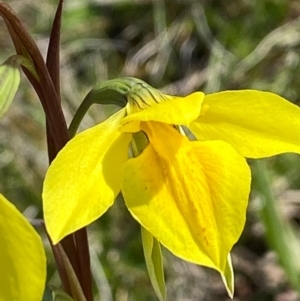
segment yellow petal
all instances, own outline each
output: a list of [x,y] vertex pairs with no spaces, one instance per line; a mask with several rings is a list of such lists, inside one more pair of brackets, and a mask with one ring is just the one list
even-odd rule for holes
[[121,131],[126,132],[136,132],[140,131],[140,121],[154,121],[161,122],[169,124],[181,125],[185,125],[187,126],[201,114],[201,106],[204,96],[204,94],[200,92],[196,92],[186,97],[170,97],[170,100],[169,100],[155,104],[139,112],[131,114],[125,117],[122,122],[122,126]]
[[117,129],[121,120],[124,116],[125,110],[123,109],[102,123],[79,134],[72,139],[58,155],[52,163],[46,175],[43,191],[44,214],[46,226],[54,244],[67,235],[91,223],[103,214],[113,203],[115,198],[120,190],[120,173],[122,165],[127,159],[128,149],[128,145],[131,138],[130,134],[120,133]]
[[198,140],[212,140],[219,139],[228,142],[243,156],[253,158],[258,158],[270,156],[286,152],[293,152],[300,153],[300,145],[299,141],[300,133],[300,109],[296,106],[279,96],[273,93],[250,90],[245,90],[241,91],[226,91],[205,96],[203,104],[210,107],[204,114],[191,124],[190,128]]
[[179,257],[192,262],[213,268],[224,274],[226,267],[227,257],[233,245],[238,239],[244,227],[246,210],[250,186],[250,172],[245,160],[228,144],[222,141],[200,142],[190,142],[170,126],[156,123],[148,126],[142,124],[143,131],[147,133],[150,143],[141,155],[126,162],[123,169],[122,184],[122,189],[126,204],[134,217],[155,237],[166,247]]
[[42,300],[46,277],[46,261],[45,254],[42,242],[40,238],[34,229],[22,214],[0,193],[0,270],[0,300],[3,301],[9,300],[20,301],[28,300],[33,301],[38,301]]

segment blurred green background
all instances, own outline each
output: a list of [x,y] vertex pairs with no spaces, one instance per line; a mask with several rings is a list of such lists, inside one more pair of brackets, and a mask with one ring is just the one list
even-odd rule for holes
[[[132,76],[140,78],[169,94],[184,95],[199,90],[209,93],[221,90],[246,88],[266,90],[278,93],[296,104],[300,104],[300,1],[284,0],[196,1],[184,0],[65,0],[62,29],[61,58],[61,80],[64,111],[68,122],[87,93],[96,83],[119,76]],[[271,158],[259,164],[249,162],[253,169],[253,189],[249,206],[247,225],[239,242],[233,249],[233,261],[236,277],[236,291],[234,300],[291,301],[299,300],[300,284],[300,238],[299,234],[300,216],[300,159],[298,155],[287,154]],[[44,114],[34,91],[24,77],[14,104],[0,123],[0,191],[9,199],[30,219],[41,218],[41,187],[47,164]],[[142,250],[139,226],[130,216],[120,197],[112,208],[98,221],[89,227],[89,233],[95,292],[95,301],[118,301],[157,300],[147,275]],[[164,250],[168,300],[178,301],[213,300],[229,300],[218,274],[211,270],[183,262]],[[12,6],[33,36],[42,52],[46,53],[50,30],[57,2],[52,0],[11,0],[6,2]],[[0,63],[15,52],[2,18],[0,24]],[[92,125],[106,117],[109,111],[96,105],[85,118],[81,130]],[[54,286],[59,286],[59,280],[48,244],[44,239],[48,255],[48,282]],[[51,300],[51,290],[47,288],[44,301]]]

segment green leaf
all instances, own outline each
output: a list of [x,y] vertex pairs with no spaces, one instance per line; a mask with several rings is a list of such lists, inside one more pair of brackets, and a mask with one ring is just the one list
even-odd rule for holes
[[0,66],[0,118],[6,113],[13,100],[18,88],[20,81],[20,74],[19,67],[21,63],[22,59],[18,56],[14,55],[1,65]]
[[46,275],[46,261],[45,254],[42,242],[35,230],[22,214],[0,193],[0,282],[0,301],[12,300],[17,301],[41,301],[45,285]]
[[166,293],[164,276],[163,263],[163,259],[160,245],[158,241],[145,229],[141,226],[142,240],[143,246],[145,259],[148,272],[152,285],[160,301],[166,301]]

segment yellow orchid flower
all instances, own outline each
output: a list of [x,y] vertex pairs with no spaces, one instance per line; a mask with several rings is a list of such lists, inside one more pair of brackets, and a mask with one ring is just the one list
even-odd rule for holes
[[[166,95],[140,81],[127,92],[128,105],[103,122],[75,136],[58,155],[51,165],[46,176],[43,193],[45,221],[54,244],[67,235],[91,223],[102,215],[114,202],[117,195],[122,191],[126,205],[134,218],[159,241],[174,254],[188,261],[216,269],[221,275],[229,294],[233,295],[233,274],[230,256],[230,251],[239,238],[244,227],[251,180],[250,170],[244,157],[257,158],[287,152],[300,152],[300,109],[282,98],[272,93],[249,90],[239,91],[229,91],[206,95],[198,91],[186,97],[177,97]],[[147,145],[139,155],[134,158],[128,157],[128,146],[133,143],[138,144],[135,133],[143,133],[147,141]],[[198,140],[189,139],[190,133],[184,134],[187,127]]]
[[27,300],[34,301],[38,301],[42,300],[46,278],[46,258],[45,253],[41,239],[34,229],[24,216],[19,212],[15,206],[11,203],[0,193],[0,282],[0,301],[23,301]]

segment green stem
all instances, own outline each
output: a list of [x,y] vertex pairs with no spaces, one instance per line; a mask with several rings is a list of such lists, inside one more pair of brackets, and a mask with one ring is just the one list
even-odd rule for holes
[[128,77],[110,80],[109,80],[97,86],[89,92],[77,110],[69,127],[69,134],[71,138],[74,137],[81,122],[83,118],[89,109],[93,104],[103,104],[105,105],[110,104],[119,106],[123,107],[127,104],[127,100],[126,95],[133,86],[137,84],[144,84],[141,80],[134,78]]

